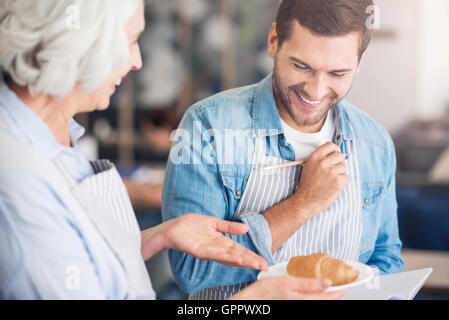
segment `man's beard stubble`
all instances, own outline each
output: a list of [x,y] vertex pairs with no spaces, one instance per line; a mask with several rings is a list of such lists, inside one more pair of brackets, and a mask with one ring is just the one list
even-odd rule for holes
[[338,104],[338,102],[342,100],[337,100],[337,96],[332,97],[331,101],[326,109],[320,115],[316,121],[310,122],[306,120],[302,120],[297,118],[294,113],[290,97],[288,93],[295,90],[300,96],[302,91],[299,84],[291,86],[287,88],[287,92],[286,94],[282,88],[278,73],[277,64],[276,62],[273,73],[273,77],[275,89],[275,94],[283,106],[277,106],[279,107],[283,107],[289,114],[291,118],[298,126],[303,127],[309,127],[314,126],[321,122],[325,119],[328,114],[329,110]]

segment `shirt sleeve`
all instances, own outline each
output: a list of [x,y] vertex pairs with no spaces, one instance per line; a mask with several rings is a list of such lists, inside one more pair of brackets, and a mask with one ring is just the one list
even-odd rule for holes
[[0,186],[0,299],[93,299],[105,299],[106,295],[99,282],[94,265],[77,229],[67,216],[67,210],[62,203],[58,202],[56,195],[41,176],[19,170],[0,168],[0,175],[2,182]]
[[381,221],[375,244],[374,250],[367,264],[378,268],[381,274],[390,274],[402,272],[404,268],[404,263],[401,257],[401,253],[402,243],[399,236],[399,230],[397,212],[398,207],[396,193],[396,158],[394,150],[394,145],[390,137],[389,142],[390,155],[388,163],[388,180],[385,197],[384,197],[382,206],[380,207],[379,214],[381,214]]
[[[202,150],[208,150],[208,144],[201,139],[201,133],[209,129],[207,123],[200,114],[201,110],[191,107],[184,117],[174,139],[167,167],[162,199],[162,212],[164,221],[176,218],[186,213],[194,213],[217,217],[226,220],[231,220],[232,218],[228,211],[226,194],[216,164],[208,164],[202,161]],[[209,261],[202,261],[184,253],[170,250],[169,257],[174,276],[181,288],[185,291],[190,293],[197,292],[206,288],[238,284],[245,282],[256,281],[257,270],[226,267],[218,263]],[[253,251],[259,253],[249,234],[239,236],[228,236],[233,240]]]
[[271,266],[275,264],[274,257],[272,253],[272,237],[270,228],[268,222],[262,213],[253,211],[245,212],[239,215],[240,220],[246,224],[250,227],[248,233],[259,255],[263,257],[267,262],[268,265]]
[[381,274],[390,274],[402,272],[404,268],[404,263],[401,257],[401,253],[402,243],[399,236],[397,213],[396,193],[394,187],[390,187],[384,199],[382,222],[378,232],[374,250],[367,264],[379,268]]

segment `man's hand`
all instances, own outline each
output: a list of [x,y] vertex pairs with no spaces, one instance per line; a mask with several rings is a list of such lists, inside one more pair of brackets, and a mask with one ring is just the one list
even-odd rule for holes
[[289,198],[264,212],[263,214],[269,225],[272,237],[272,251],[273,253],[281,246],[301,227],[310,219],[329,208],[344,188],[349,182],[349,178],[346,172],[345,156],[340,151],[339,147],[332,143],[327,143],[315,151],[307,160],[302,172],[300,183],[296,192]]
[[297,191],[292,197],[301,207],[304,211],[308,213],[308,220],[317,214],[324,211],[329,208],[349,182],[349,177],[346,173],[347,169],[345,162],[345,157],[341,152],[338,146],[329,142],[324,145],[311,154],[306,163],[303,169],[299,186]]
[[232,297],[231,300],[334,300],[341,299],[346,292],[347,291],[325,292],[325,291],[330,285],[330,280],[310,279],[304,279],[293,277],[271,277],[262,279],[254,283]]
[[213,217],[195,214],[187,214],[175,219],[167,222],[166,235],[170,248],[187,253],[201,260],[212,260],[228,266],[234,267],[251,268],[258,270],[267,270],[267,264],[263,258],[227,237],[222,234],[241,235],[247,233],[249,229],[248,225],[226,221]]

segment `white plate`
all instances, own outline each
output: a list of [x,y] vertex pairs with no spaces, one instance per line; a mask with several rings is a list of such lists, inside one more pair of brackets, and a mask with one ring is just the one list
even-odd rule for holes
[[[358,262],[345,260],[344,262],[359,272],[358,278],[353,282],[345,285],[337,286],[333,286],[327,289],[326,292],[331,292],[345,289],[358,286],[371,280],[377,271],[377,269]],[[259,280],[266,277],[271,277],[288,276],[287,269],[288,261],[283,263],[279,264],[269,267],[267,271],[263,271],[259,273],[257,279]]]

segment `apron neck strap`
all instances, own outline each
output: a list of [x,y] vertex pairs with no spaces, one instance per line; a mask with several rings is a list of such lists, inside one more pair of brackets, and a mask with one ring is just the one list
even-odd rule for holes
[[62,163],[59,159],[54,159],[53,162],[57,168],[61,173],[64,177],[65,179],[71,187],[76,187],[77,184],[75,180],[67,169]]

